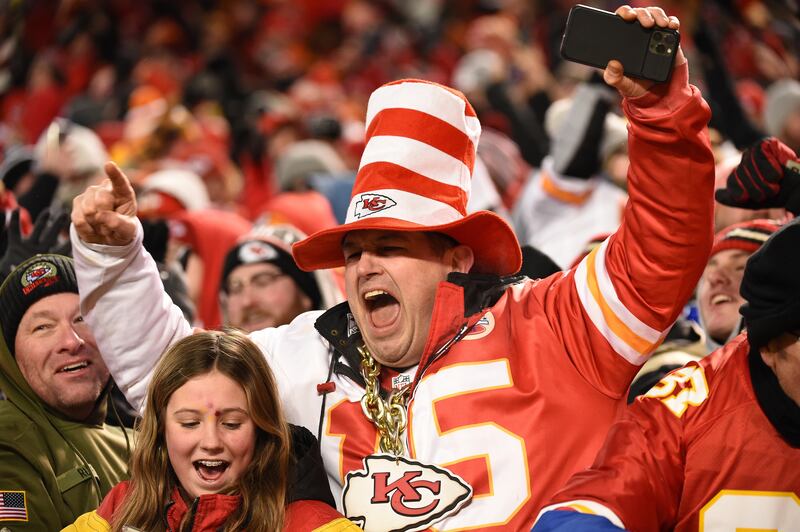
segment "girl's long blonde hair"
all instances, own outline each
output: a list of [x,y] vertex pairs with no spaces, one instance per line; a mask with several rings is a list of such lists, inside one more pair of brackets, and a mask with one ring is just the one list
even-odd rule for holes
[[250,416],[256,426],[256,442],[252,461],[232,491],[242,496],[241,508],[229,518],[224,530],[261,530],[274,532],[283,528],[290,453],[290,434],[280,406],[275,380],[259,348],[244,334],[232,331],[205,331],[186,337],[170,347],[159,361],[149,384],[143,417],[137,425],[135,448],[131,458],[131,478],[128,492],[123,503],[113,514],[112,530],[119,531],[126,525],[153,532],[165,530],[165,507],[179,483],[169,461],[165,440],[165,413],[168,402],[173,393],[191,379],[217,370],[241,385],[246,395]]

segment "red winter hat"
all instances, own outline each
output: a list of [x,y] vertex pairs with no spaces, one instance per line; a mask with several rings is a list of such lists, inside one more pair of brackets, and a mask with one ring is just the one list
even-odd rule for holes
[[516,273],[521,265],[521,250],[513,230],[501,217],[489,211],[480,211],[467,215],[467,204],[481,126],[474,110],[462,93],[436,83],[420,80],[408,79],[385,84],[372,93],[368,104],[366,122],[366,145],[354,185],[345,223],[335,228],[320,231],[293,245],[293,255],[300,268],[306,271],[344,266],[341,241],[348,232],[355,230],[425,231],[442,233],[471,248],[475,256],[474,271],[504,275]]
[[751,254],[758,250],[767,239],[773,233],[780,227],[779,223],[773,220],[763,219],[755,219],[731,225],[723,229],[716,234],[711,252],[710,257],[721,251],[728,249],[739,249],[747,252]]

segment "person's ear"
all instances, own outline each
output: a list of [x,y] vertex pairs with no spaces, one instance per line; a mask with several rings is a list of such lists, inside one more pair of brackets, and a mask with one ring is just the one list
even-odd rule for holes
[[458,245],[451,249],[451,261],[452,271],[463,273],[468,273],[474,264],[474,254],[471,248],[465,245]]
[[762,359],[764,363],[774,371],[776,352],[768,344],[761,347],[759,351]]
[[762,359],[767,366],[774,372],[777,358],[780,350],[784,347],[783,345],[782,338],[778,337],[771,340],[765,345],[760,348],[759,351]]

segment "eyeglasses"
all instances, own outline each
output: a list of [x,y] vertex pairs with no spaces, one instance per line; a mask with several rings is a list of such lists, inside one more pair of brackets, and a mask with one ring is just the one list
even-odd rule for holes
[[272,284],[280,278],[286,275],[282,272],[263,272],[253,275],[247,282],[243,281],[235,281],[228,284],[228,296],[239,296],[244,292],[246,288],[251,287],[258,289],[266,288]]

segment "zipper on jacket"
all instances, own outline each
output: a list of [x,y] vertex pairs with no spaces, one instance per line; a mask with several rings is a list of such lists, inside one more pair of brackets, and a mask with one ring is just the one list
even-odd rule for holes
[[170,500],[165,506],[163,516],[164,521],[165,525],[165,530],[168,532],[174,532],[172,527],[169,521],[168,515],[170,507],[175,504],[174,500]]
[[193,501],[191,506],[189,510],[189,519],[188,526],[187,530],[192,531],[194,526],[194,522],[196,517],[196,512],[199,501],[199,496],[193,500]]

